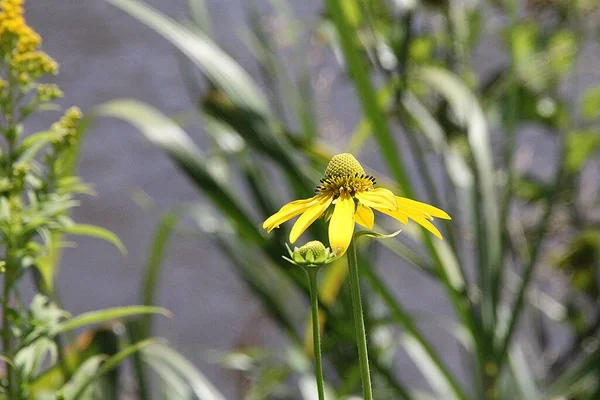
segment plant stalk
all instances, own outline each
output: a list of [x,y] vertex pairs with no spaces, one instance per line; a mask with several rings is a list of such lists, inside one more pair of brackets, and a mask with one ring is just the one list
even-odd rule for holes
[[317,276],[319,268],[317,267],[307,267],[305,270],[308,278],[311,307],[312,326],[313,348],[315,363],[315,374],[319,400],[324,400],[324,381],[321,356],[321,345],[319,323],[319,308],[318,299]]
[[[6,269],[4,275],[3,295],[2,308],[2,352],[5,357],[12,358],[11,341],[9,323],[8,319],[9,311],[10,288],[11,284],[10,274],[9,273],[11,269],[10,258],[7,253],[7,262],[5,266]],[[6,377],[6,387],[9,398],[11,398],[13,393],[13,367],[10,362],[5,362]]]
[[365,328],[359,282],[359,272],[354,237],[350,243],[348,251],[349,282],[350,286],[356,336],[359,355],[359,364],[361,372],[363,391],[363,396],[364,400],[373,400],[370,372]]

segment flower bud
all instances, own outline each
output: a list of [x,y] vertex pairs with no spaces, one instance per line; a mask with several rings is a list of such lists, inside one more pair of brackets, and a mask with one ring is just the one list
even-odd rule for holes
[[290,258],[283,257],[292,263],[299,266],[314,267],[319,267],[333,261],[336,257],[329,248],[327,248],[319,241],[310,241],[299,248],[295,247],[293,251],[286,245]]

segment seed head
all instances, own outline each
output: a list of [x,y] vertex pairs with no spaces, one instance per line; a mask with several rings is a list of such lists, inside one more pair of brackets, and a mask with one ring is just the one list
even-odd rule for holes
[[360,176],[365,175],[365,171],[361,165],[352,154],[348,153],[344,153],[333,156],[326,169],[325,174],[325,178],[339,177]]

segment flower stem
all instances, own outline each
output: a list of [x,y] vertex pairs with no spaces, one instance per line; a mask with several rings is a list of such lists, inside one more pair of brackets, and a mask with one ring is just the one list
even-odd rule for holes
[[318,299],[317,278],[318,268],[312,267],[305,268],[309,283],[310,299],[311,304],[312,324],[313,348],[315,363],[315,374],[319,400],[324,400],[324,382],[321,355],[321,347],[319,323],[319,310]]
[[373,399],[368,356],[365,327],[363,315],[359,281],[359,272],[355,244],[353,238],[349,244],[348,255],[349,279],[356,336],[359,355],[359,363],[361,374],[363,389],[363,396],[364,400],[371,400]]

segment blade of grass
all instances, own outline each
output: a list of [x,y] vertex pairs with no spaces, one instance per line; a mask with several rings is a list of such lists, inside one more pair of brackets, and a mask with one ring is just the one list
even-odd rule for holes
[[[202,231],[211,235],[223,253],[230,261],[241,279],[245,281],[273,318],[282,328],[297,344],[302,345],[299,333],[304,319],[304,314],[299,311],[305,309],[305,305],[301,303],[296,289],[289,275],[289,270],[283,270],[273,265],[275,255],[265,251],[271,259],[265,258],[257,249],[242,241],[226,228],[227,224],[218,220],[216,216],[210,215],[208,210],[200,207],[189,208],[188,212]],[[277,254],[277,262],[284,262],[281,258],[282,253]],[[303,279],[300,275],[299,280]]]
[[[387,122],[387,118],[380,107],[377,95],[370,81],[369,73],[361,55],[358,40],[346,13],[346,7],[338,0],[328,0],[327,5],[339,34],[338,37],[346,59],[346,66],[357,90],[360,102],[378,143],[383,156],[393,176],[407,196],[412,197],[412,191],[409,179],[401,163],[401,158],[397,151],[397,147],[392,139],[392,135]],[[346,2],[355,4],[352,0]]]
[[125,306],[84,313],[79,315],[59,324],[52,330],[52,334],[55,335],[92,324],[96,324],[112,320],[145,314],[160,314],[169,317],[173,316],[167,309],[159,307],[139,306]]
[[219,181],[211,174],[200,150],[180,127],[159,111],[143,103],[132,100],[115,100],[97,107],[95,111],[97,115],[109,116],[122,119],[136,127],[142,133],[155,145],[168,154],[173,160],[199,188],[202,188],[204,192],[223,213],[236,223],[240,233],[258,243],[264,243],[264,238],[262,232],[258,230],[256,224],[240,203],[237,196],[231,192],[230,185]]
[[394,319],[404,328],[409,339],[409,341],[403,344],[407,347],[407,351],[411,350],[413,355],[419,362],[422,367],[421,371],[425,377],[436,390],[441,391],[446,395],[452,394],[456,399],[467,399],[466,395],[460,386],[457,381],[437,354],[433,347],[421,333],[410,314],[405,311],[399,302],[394,297],[390,290],[374,271],[370,268],[363,268],[361,272],[364,274],[376,293],[380,296],[389,309]]
[[188,385],[196,398],[204,400],[224,400],[225,398],[203,374],[188,360],[176,351],[167,345],[155,342],[143,348],[140,353],[146,363],[156,370],[159,375],[165,380],[170,379],[177,383],[171,386],[175,387],[183,381]]
[[477,235],[481,242],[477,245],[480,252],[479,262],[483,265],[478,265],[480,286],[482,291],[482,318],[484,328],[489,335],[493,331],[495,322],[495,307],[493,301],[492,279],[498,266],[498,256],[500,249],[500,234],[495,192],[495,177],[488,130],[484,114],[476,98],[458,77],[447,71],[437,67],[423,67],[418,72],[417,76],[441,94],[449,103],[456,117],[466,126],[469,143],[475,166],[475,197],[482,200],[473,202],[477,208],[474,213],[477,220],[475,227],[482,235]]
[[[359,43],[346,12],[347,8],[356,4],[350,0],[346,1],[343,6],[339,0],[327,0],[328,7],[339,34],[339,39],[346,58],[346,65],[355,84],[363,110],[372,127],[381,152],[391,172],[404,194],[408,197],[414,198],[414,192],[407,175],[401,163],[401,158],[392,137],[385,115],[379,106],[376,93],[371,83],[368,72],[361,55]],[[470,303],[467,298],[464,289],[464,278],[456,279],[452,282],[447,274],[455,271],[449,271],[450,266],[446,264],[444,259],[440,258],[437,248],[428,234],[423,236],[427,246],[432,253],[435,261],[442,275],[443,281],[450,295],[451,300],[463,322],[469,326],[473,326],[472,316],[470,312]]]
[[211,18],[208,5],[206,0],[188,0],[188,6],[193,21],[198,28],[205,34],[210,37],[212,33],[212,27]]
[[596,349],[595,351],[583,358],[579,364],[565,373],[548,386],[544,398],[545,400],[549,400],[561,398],[570,398],[575,395],[584,388],[593,388],[597,383],[597,377],[592,377],[591,381],[585,379],[598,373],[598,365],[600,365],[600,349]]
[[131,345],[118,353],[106,359],[98,369],[95,374],[89,376],[79,387],[77,392],[73,395],[73,399],[76,400],[80,398],[84,393],[86,389],[98,379],[118,366],[123,360],[155,342],[155,340],[145,340],[132,345]]
[[292,56],[292,63],[297,69],[297,80],[285,85],[287,97],[295,107],[297,118],[302,128],[303,138],[307,143],[312,143],[318,136],[318,127],[314,109],[315,101],[311,77],[312,73],[310,66],[310,50],[302,39],[303,33],[302,28],[304,24],[295,18],[294,12],[284,0],[271,0],[270,2],[276,13],[279,17],[284,19],[282,25],[286,26],[286,30],[284,34],[289,36],[289,40],[293,43]]
[[558,158],[559,162],[552,187],[548,194],[544,212],[539,224],[531,249],[530,257],[526,265],[522,275],[522,279],[516,293],[516,297],[512,306],[507,327],[505,331],[500,333],[500,338],[498,350],[498,365],[502,366],[507,356],[510,349],[514,332],[518,324],[519,319],[522,312],[525,307],[525,300],[529,287],[530,282],[534,274],[540,253],[549,225],[558,196],[561,190],[566,171],[565,155],[566,149],[564,140],[561,136],[561,140]]
[[106,0],[111,4],[121,9],[136,18],[156,31],[177,47],[197,65],[216,86],[222,89],[233,102],[239,106],[262,115],[270,115],[268,104],[262,93],[254,83],[249,75],[232,59],[226,54],[212,41],[201,33],[192,31],[141,1],[135,0]]
[[[152,306],[155,304],[156,294],[160,277],[162,264],[164,260],[164,254],[169,242],[171,236],[181,217],[176,212],[167,212],[162,217],[157,228],[152,242],[151,249],[144,273],[141,296],[143,306]],[[146,338],[150,336],[151,330],[152,314],[147,314],[141,318],[141,338]]]
[[265,31],[263,24],[261,20],[262,16],[255,3],[247,2],[244,5],[245,11],[249,24],[249,28],[242,33],[240,38],[252,52],[255,57],[258,61],[261,68],[261,74],[266,87],[270,89],[271,95],[270,103],[273,104],[275,114],[279,120],[288,126],[286,115],[285,104],[280,84],[284,84],[283,79],[283,68],[276,56],[271,39]]
[[[509,222],[508,220],[513,191],[513,184],[515,173],[514,158],[516,151],[516,133],[517,123],[519,116],[519,100],[517,76],[516,70],[517,66],[517,62],[515,30],[518,22],[518,2],[515,0],[510,0],[508,4],[510,18],[509,35],[510,57],[509,79],[510,83],[508,105],[508,110],[506,124],[506,142],[504,152],[504,166],[506,170],[506,180],[503,199],[501,207],[500,222],[503,226],[508,226]],[[504,263],[504,257],[507,252],[508,240],[507,230],[501,237],[501,246],[498,263],[499,267],[495,272],[493,279],[493,292],[495,304],[498,304],[501,293],[503,276],[501,267]]]
[[107,0],[155,30],[177,47],[198,66],[218,90],[215,96],[226,97],[218,100],[212,99],[213,115],[219,117],[217,111],[230,114],[225,116],[224,120],[236,128],[239,133],[249,133],[245,137],[259,148],[282,165],[291,181],[295,183],[297,193],[306,196],[311,193],[313,185],[306,179],[303,166],[295,160],[295,156],[288,152],[289,144],[286,138],[275,125],[267,100],[246,72],[213,42],[201,32],[194,32],[138,0]]

